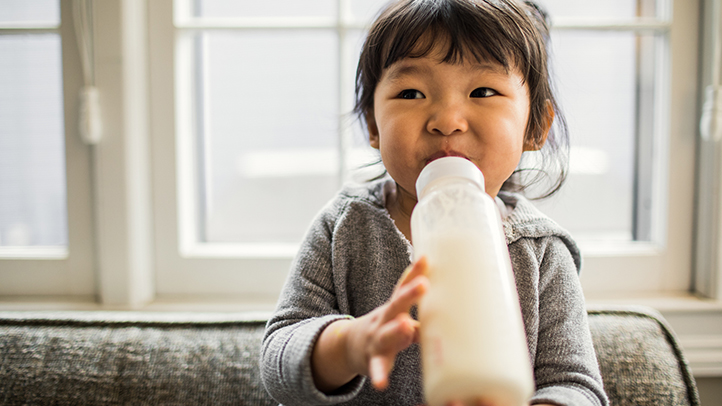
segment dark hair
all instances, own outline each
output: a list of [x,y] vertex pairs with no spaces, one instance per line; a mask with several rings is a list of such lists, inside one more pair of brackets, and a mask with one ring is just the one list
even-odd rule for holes
[[[530,112],[525,135],[527,143],[539,146],[544,140],[544,130],[547,126],[549,102],[555,114],[555,122],[541,151],[543,168],[523,168],[521,164],[503,186],[501,190],[520,191],[550,175],[543,170],[553,168],[557,177],[541,197],[549,196],[558,190],[567,176],[568,134],[565,120],[554,95],[549,72],[547,49],[549,30],[547,14],[538,6],[530,2],[521,3],[515,0],[402,0],[391,3],[383,10],[370,29],[362,50],[356,74],[356,103],[354,111],[361,121],[365,123],[365,114],[373,110],[374,92],[384,70],[402,58],[427,56],[443,38],[448,47],[442,61],[448,63],[460,63],[469,58],[477,62],[495,61],[508,70],[515,69],[522,75],[529,89],[530,101]],[[524,171],[536,172],[536,176],[527,179],[527,186],[522,180]]]

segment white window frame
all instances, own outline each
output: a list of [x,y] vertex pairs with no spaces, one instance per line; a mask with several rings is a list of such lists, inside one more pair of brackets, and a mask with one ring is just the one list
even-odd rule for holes
[[[336,30],[341,37],[347,30],[361,28],[346,19],[347,0],[339,0],[339,16],[328,19],[256,19],[209,21],[201,27],[177,17],[179,29],[174,26],[173,0],[114,0],[95,3],[97,86],[101,88],[106,137],[96,147],[88,148],[76,136],[75,93],[81,84],[79,60],[70,23],[45,30],[67,30],[63,36],[67,152],[71,238],[71,247],[82,243],[86,266],[64,266],[72,276],[38,276],[34,292],[13,285],[13,271],[25,285],[30,278],[17,270],[43,267],[44,261],[3,259],[1,295],[50,293],[40,286],[66,278],[74,288],[57,290],[53,293],[99,294],[107,303],[116,294],[118,303],[166,297],[196,295],[274,298],[287,273],[294,249],[286,246],[201,245],[192,240],[193,228],[181,229],[182,219],[192,218],[193,206],[183,206],[195,200],[175,196],[193,196],[192,166],[177,159],[189,153],[187,132],[176,139],[176,129],[181,130],[188,124],[176,118],[175,111],[187,108],[176,92],[183,83],[183,71],[174,69],[183,47],[176,45],[176,38],[186,31],[208,27],[212,29],[245,29],[257,27],[323,27]],[[659,146],[657,166],[663,174],[658,191],[669,208],[655,223],[667,226],[667,239],[658,238],[652,243],[583,244],[585,264],[582,279],[588,296],[603,298],[606,294],[645,295],[668,292],[690,293],[692,253],[692,226],[697,118],[693,97],[697,95],[697,34],[683,28],[698,26],[697,1],[715,5],[717,0],[677,1],[669,16],[655,21],[578,21],[555,19],[555,30],[574,29],[621,30],[670,32],[669,45],[657,53],[661,60],[671,59],[670,70],[659,76],[657,89],[667,89],[669,104],[658,113],[657,131],[672,133],[667,142]],[[340,77],[339,114],[350,111],[353,78]],[[347,74],[351,50],[339,40],[341,75]],[[719,285],[719,265],[702,275]],[[349,144],[348,128],[339,131],[342,152]],[[63,21],[70,21],[70,0],[62,0]],[[90,213],[96,211],[97,234],[93,239]],[[132,285],[147,292],[130,301]],[[112,279],[121,280],[123,288],[108,288]],[[97,253],[97,279],[92,271],[93,253]],[[708,290],[707,297],[718,297],[719,288]],[[80,238],[72,237],[77,228],[86,229]],[[90,194],[95,189],[95,204]],[[695,291],[705,293],[702,286]]]
[[77,96],[83,83],[79,56],[73,27],[71,3],[63,0],[60,5],[60,24],[40,25],[32,22],[0,26],[0,35],[33,34],[57,34],[61,37],[62,63],[65,161],[66,179],[68,238],[68,247],[0,247],[0,298],[7,300],[20,297],[48,296],[93,298],[95,294],[95,285],[92,188],[90,183],[91,163],[90,149],[78,137],[78,121]]
[[[2,259],[0,295],[98,295],[103,303],[137,303],[176,297],[229,297],[272,304],[290,266],[294,246],[204,245],[193,242],[193,228],[181,229],[182,219],[192,218],[194,207],[185,205],[195,200],[175,197],[193,195],[192,165],[179,164],[177,158],[188,154],[187,135],[176,138],[176,130],[186,125],[175,117],[175,109],[183,109],[183,99],[175,96],[184,74],[173,67],[179,57],[175,40],[180,31],[201,28],[179,18],[181,30],[174,28],[172,0],[116,0],[95,2],[97,86],[101,89],[106,138],[92,149],[82,144],[77,137],[75,93],[81,84],[79,60],[70,24],[46,28],[63,30],[63,51],[70,236],[70,258],[58,260]],[[697,95],[697,37],[695,31],[675,27],[697,27],[696,0],[691,8],[688,1],[676,1],[669,19],[648,22],[610,21],[605,22],[556,20],[555,30],[587,28],[615,30],[642,30],[670,33],[670,46],[657,52],[661,59],[670,58],[670,71],[660,75],[658,89],[668,89],[670,104],[658,114],[658,131],[671,131],[668,141],[659,146],[656,167],[664,174],[657,189],[670,210],[661,210],[655,224],[667,225],[667,239],[657,238],[654,242],[607,245],[581,243],[586,256],[582,280],[587,296],[595,300],[618,296],[682,295],[700,293],[713,298],[719,298],[720,272],[717,262],[703,262],[712,255],[697,254],[696,285],[692,291],[692,224],[697,114],[689,95]],[[242,29],[263,26],[327,27],[345,36],[345,29],[359,28],[344,17],[349,0],[340,0],[337,19],[322,20],[310,19],[275,21],[271,20],[209,21],[213,29]],[[339,114],[350,111],[353,78],[340,77]],[[340,40],[340,75],[347,75],[350,51]],[[343,152],[350,143],[349,129],[341,129],[339,145]],[[718,203],[704,203],[713,198],[700,194],[699,201],[712,212],[720,211]],[[70,0],[62,0],[63,21],[70,22]],[[92,213],[95,212],[96,233],[92,233]],[[710,5],[720,0],[698,0]],[[700,224],[710,223],[702,213]],[[719,44],[707,48],[719,49]]]

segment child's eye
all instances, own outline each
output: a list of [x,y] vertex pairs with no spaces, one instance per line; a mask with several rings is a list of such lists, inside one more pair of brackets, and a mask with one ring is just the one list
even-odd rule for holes
[[421,99],[425,98],[424,94],[417,90],[413,89],[408,89],[401,91],[398,96],[399,98],[406,99]]
[[483,87],[479,87],[481,88],[474,89],[471,93],[470,97],[475,98],[481,98],[490,97],[496,95],[497,93],[496,91],[490,88]]

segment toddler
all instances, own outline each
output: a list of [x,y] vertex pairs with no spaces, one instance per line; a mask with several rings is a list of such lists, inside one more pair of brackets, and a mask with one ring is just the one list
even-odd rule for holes
[[[423,405],[416,304],[427,288],[425,259],[412,263],[410,216],[417,202],[415,182],[424,166],[443,156],[459,156],[470,160],[484,173],[486,192],[497,201],[502,213],[505,234],[512,262],[537,389],[530,404],[579,405],[607,405],[587,323],[584,301],[578,277],[581,253],[568,233],[538,211],[518,192],[528,185],[520,184],[520,160],[525,151],[542,151],[545,164],[565,163],[566,128],[550,86],[546,47],[548,30],[543,13],[534,5],[513,0],[401,0],[388,5],[370,29],[357,67],[356,112],[366,125],[371,147],[378,149],[388,176],[361,185],[347,186],[324,207],[311,226],[293,264],[274,315],[268,322],[263,342],[261,368],[264,385],[273,398],[286,405]],[[560,186],[565,174],[562,170],[550,193]]]

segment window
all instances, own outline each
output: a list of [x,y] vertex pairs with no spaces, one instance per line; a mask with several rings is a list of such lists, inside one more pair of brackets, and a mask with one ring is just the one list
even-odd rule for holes
[[[256,303],[274,303],[300,239],[311,218],[346,179],[372,177],[378,169],[355,170],[375,157],[352,116],[354,70],[365,27],[384,1],[346,0],[268,2],[207,0],[94,1],[97,76],[107,137],[96,146],[85,146],[77,135],[77,94],[83,82],[70,1],[52,2],[59,18],[48,24],[0,15],[0,41],[21,37],[56,41],[56,93],[62,100],[56,107],[56,148],[65,151],[53,159],[65,170],[50,171],[60,203],[54,203],[66,228],[64,249],[62,237],[9,249],[8,241],[29,243],[27,232],[15,231],[11,240],[3,235],[0,251],[15,253],[0,260],[1,295],[66,295],[107,298],[120,292],[118,303],[127,303],[140,286],[143,292],[133,301],[228,297]],[[690,291],[691,281],[698,84],[699,1],[644,0],[586,1],[544,0],[554,22],[552,45],[555,74],[572,133],[571,176],[559,196],[538,204],[577,236],[585,254],[582,280],[589,298],[618,292],[625,296]],[[56,247],[37,256],[49,243]],[[37,2],[10,2],[30,6]]]
[[62,5],[56,0],[7,0],[0,9],[0,262],[0,295],[93,295],[94,287],[90,206],[89,163],[88,151],[77,138],[77,128],[73,119],[77,109],[69,101],[74,99],[79,87],[78,64],[69,16],[69,1]]
[[[212,0],[177,0],[172,27],[167,16],[165,29],[174,32],[175,59],[172,68],[167,61],[161,70],[176,70],[176,82],[163,90],[176,96],[175,126],[154,149],[177,151],[175,167],[165,169],[176,173],[177,191],[170,188],[156,200],[163,208],[163,219],[156,219],[158,254],[158,293],[247,293],[259,280],[267,294],[281,285],[298,242],[313,216],[344,181],[369,175],[355,169],[375,159],[362,131],[352,116],[354,71],[365,28],[384,1],[329,1],[265,3]],[[695,109],[687,109],[679,96],[696,77],[694,58],[678,57],[697,46],[695,31],[698,10],[689,3],[658,0],[618,0],[609,2],[544,0],[553,21],[552,43],[553,69],[572,136],[569,178],[559,195],[537,204],[576,236],[586,255],[583,279],[587,293],[683,291],[690,290],[692,187],[694,147]],[[170,14],[169,3],[155,11]],[[208,280],[237,281],[217,285]],[[685,190],[686,198],[669,191]],[[177,205],[178,214],[164,213]],[[671,77],[672,70],[683,75]]]
[[582,247],[585,258],[582,280],[589,296],[622,290],[642,294],[663,291],[686,291],[690,289],[692,232],[691,201],[680,197],[680,193],[694,194],[691,183],[695,127],[694,101],[685,101],[678,95],[684,91],[680,73],[694,82],[696,76],[694,59],[684,53],[686,47],[697,47],[693,31],[679,28],[696,20],[697,7],[679,2],[652,0],[597,2],[550,1],[546,2],[555,22],[552,37],[552,49],[557,83],[571,132],[570,173],[567,183],[557,195],[538,204],[541,208],[573,233]]
[[[665,140],[669,133],[662,118],[667,101],[659,97],[666,92],[669,60],[667,54],[669,23],[666,4],[654,1],[629,1],[595,2],[591,7],[579,9],[581,2],[546,0],[556,22],[552,40],[553,66],[562,106],[566,114],[571,135],[570,175],[560,194],[539,204],[550,216],[568,229],[581,241],[604,241],[608,243],[627,243],[633,241],[656,241],[661,237],[652,235],[652,215],[661,198],[650,195],[655,174],[652,164],[656,154],[652,150]],[[584,23],[575,20],[595,18]]]
[[[190,289],[208,295],[262,293],[274,301],[299,242],[315,214],[356,171],[351,170],[374,157],[351,118],[354,69],[364,25],[384,2],[380,1],[328,1],[245,2],[225,1],[177,1],[172,24],[158,31],[173,30],[176,42],[157,47],[175,46],[175,66],[156,58],[158,72],[176,70],[176,84],[166,83],[162,91],[176,93],[175,133],[165,125],[163,138],[156,140],[155,150],[176,150],[176,166],[165,170],[175,171],[178,189],[156,194],[156,202],[165,207],[163,216],[156,218],[156,228],[161,236],[156,239],[158,270],[157,284],[159,295],[188,294]],[[170,3],[156,9],[159,14],[169,13]],[[178,214],[168,213],[169,207],[178,207]],[[196,265],[206,270],[202,275],[196,271]],[[235,283],[213,283],[220,279]]]

